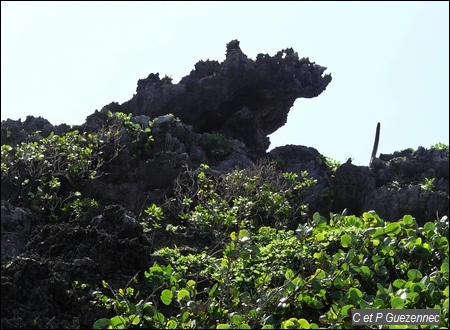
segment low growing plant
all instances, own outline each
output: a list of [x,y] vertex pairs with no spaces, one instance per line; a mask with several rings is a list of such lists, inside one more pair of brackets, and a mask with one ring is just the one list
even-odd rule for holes
[[[126,310],[119,310],[115,317],[95,322],[105,327],[204,328],[230,329],[235,328],[260,328],[264,329],[285,328],[351,328],[351,309],[379,308],[440,309],[441,326],[421,326],[425,328],[438,328],[447,327],[449,318],[449,262],[448,241],[449,225],[448,218],[444,217],[419,227],[413,217],[407,215],[395,222],[385,222],[374,212],[366,212],[361,216],[333,214],[328,219],[316,213],[311,221],[302,225],[295,231],[270,227],[261,227],[257,230],[241,229],[230,234],[221,256],[206,256],[179,261],[180,255],[167,248],[159,253],[172,261],[167,267],[155,264],[145,274],[145,279],[149,285],[148,298],[125,303]],[[199,282],[192,278],[190,263],[196,263],[196,269],[208,279],[207,286],[199,290]],[[139,309],[139,322],[131,320],[130,315],[136,315],[136,306],[143,306],[145,301],[147,308]],[[102,294],[97,297],[105,304],[110,299],[123,302],[123,297],[107,298]],[[164,306],[169,306],[170,313],[166,315]],[[128,322],[116,323],[117,317]]]

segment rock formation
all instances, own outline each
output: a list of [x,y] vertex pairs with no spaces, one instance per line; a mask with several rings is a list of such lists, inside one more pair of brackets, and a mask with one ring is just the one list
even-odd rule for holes
[[194,70],[177,84],[172,84],[170,78],[159,78],[158,74],[151,74],[145,79],[139,80],[135,97],[113,110],[148,116],[152,118],[170,113],[185,123],[192,126],[195,133],[217,132],[242,141],[249,147],[264,152],[270,144],[268,136],[286,123],[288,113],[297,98],[311,98],[320,95],[331,81],[331,75],[323,75],[326,68],[311,62],[306,58],[299,59],[298,54],[290,48],[282,50],[274,56],[259,54],[255,60],[250,59],[240,50],[239,41],[234,40],[227,44],[226,58],[224,62],[210,61],[201,61],[196,64]]
[[[51,214],[42,214],[32,211],[33,199],[28,195],[32,191],[21,186],[27,178],[2,172],[1,208],[2,214],[1,248],[2,260],[2,293],[1,320],[2,328],[91,328],[94,321],[105,315],[90,304],[90,293],[73,287],[75,282],[97,284],[104,278],[118,287],[156,261],[163,265],[164,260],[151,255],[155,249],[176,244],[196,248],[213,245],[214,235],[188,227],[184,233],[170,236],[164,229],[155,229],[150,236],[138,221],[144,209],[153,203],[161,205],[174,195],[173,183],[182,173],[207,163],[215,173],[226,173],[238,168],[246,168],[265,158],[275,160],[282,171],[301,173],[306,170],[317,183],[308,189],[304,202],[309,205],[308,214],[288,226],[293,228],[316,212],[328,217],[329,212],[339,213],[346,209],[348,214],[357,214],[374,209],[385,220],[397,220],[405,214],[412,214],[420,224],[449,214],[449,149],[426,149],[408,150],[380,156],[376,167],[355,166],[350,163],[343,164],[335,171],[325,157],[312,147],[288,145],[266,152],[269,145],[268,136],[286,123],[288,113],[297,98],[318,96],[330,83],[331,75],[323,75],[325,68],[298,56],[292,49],[285,49],[272,56],[260,54],[252,61],[239,49],[239,40],[228,42],[225,62],[199,61],[192,72],[174,85],[169,78],[153,74],[139,81],[135,95],[123,104],[111,103],[87,117],[84,124],[72,127],[65,124],[54,126],[44,118],[30,116],[24,121],[3,120],[1,124],[2,145],[16,146],[23,142],[39,142],[53,132],[61,136],[74,130],[98,136],[102,157],[107,160],[99,169],[101,173],[90,179],[70,180],[61,175],[61,193],[79,191],[83,196],[95,199],[100,204],[98,210],[86,213],[76,221],[51,221]],[[119,126],[110,113],[132,113],[128,129]],[[151,129],[152,142],[148,140],[145,129]],[[25,165],[20,163],[17,170],[20,175]],[[2,164],[8,152],[2,150]]]

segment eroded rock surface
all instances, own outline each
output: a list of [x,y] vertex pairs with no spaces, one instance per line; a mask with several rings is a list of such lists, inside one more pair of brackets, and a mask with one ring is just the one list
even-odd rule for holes
[[415,151],[409,149],[389,155],[380,155],[376,168],[372,170],[364,166],[355,166],[350,163],[344,164],[338,168],[334,185],[335,207],[337,211],[347,208],[348,214],[355,214],[359,215],[368,210],[374,210],[381,218],[391,221],[395,221],[402,218],[406,213],[415,217],[420,225],[449,214],[449,157],[448,150],[428,149],[420,147]]
[[[156,261],[160,264],[168,263],[165,259],[151,254],[159,248],[177,246],[185,250],[198,250],[206,246],[219,246],[214,233],[189,227],[167,232],[165,225],[180,225],[180,220],[173,216],[148,233],[138,221],[145,208],[152,204],[162,205],[174,195],[173,183],[180,175],[207,163],[215,173],[227,173],[237,168],[244,169],[265,158],[275,160],[282,171],[300,174],[305,171],[316,184],[305,190],[308,213],[287,225],[293,228],[316,212],[328,217],[329,212],[361,215],[365,211],[374,210],[385,220],[397,220],[405,214],[412,214],[421,224],[449,213],[449,150],[424,149],[381,155],[373,169],[345,163],[335,172],[325,156],[312,147],[288,145],[266,152],[269,145],[268,136],[285,123],[288,112],[297,98],[318,96],[331,81],[331,75],[323,75],[325,68],[298,56],[292,49],[285,49],[273,56],[259,54],[254,61],[243,54],[236,39],[228,43],[225,62],[199,61],[192,72],[177,84],[172,84],[171,79],[153,74],[139,81],[136,95],[123,104],[113,102],[87,117],[84,124],[73,127],[65,124],[54,126],[44,118],[30,116],[24,121],[3,120],[1,124],[2,146],[41,141],[51,133],[61,135],[74,130],[88,134],[98,134],[99,140],[106,138],[110,131],[118,134],[102,150],[102,156],[107,160],[93,179],[70,182],[61,175],[62,193],[79,191],[83,196],[97,200],[100,207],[76,220],[56,219],[49,214],[39,214],[33,210],[33,200],[14,180],[14,175],[2,175],[2,239],[1,328],[91,328],[96,319],[112,316],[92,305],[92,292],[99,289],[102,279],[122,289],[134,275],[141,279],[144,272]],[[144,129],[150,128],[153,141],[134,136],[121,126],[113,129],[109,113],[132,113],[131,121]],[[86,288],[79,287],[81,283],[89,284]]]
[[311,98],[320,95],[331,81],[331,75],[323,75],[326,68],[309,61],[309,58],[301,58],[290,48],[282,50],[274,56],[259,54],[255,60],[249,59],[241,50],[236,39],[227,44],[226,57],[225,62],[209,61],[201,61],[196,64],[194,70],[177,84],[172,84],[170,78],[159,78],[159,74],[151,74],[145,79],[139,80],[135,96],[116,109],[120,111],[137,115],[146,115],[152,118],[170,113],[185,123],[193,126],[194,132],[200,133],[217,131],[235,139],[240,139],[249,147],[264,151],[268,148],[270,143],[267,137],[286,123],[288,113],[297,98]]

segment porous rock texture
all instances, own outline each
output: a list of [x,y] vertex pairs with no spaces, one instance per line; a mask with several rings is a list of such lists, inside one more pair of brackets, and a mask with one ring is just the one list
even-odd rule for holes
[[[143,209],[154,203],[160,205],[173,196],[173,182],[188,170],[207,163],[216,173],[226,173],[237,168],[244,169],[265,158],[277,161],[281,170],[298,174],[306,170],[317,183],[308,190],[305,202],[309,204],[308,214],[297,222],[306,221],[315,211],[327,217],[330,212],[340,213],[346,208],[348,214],[360,215],[364,211],[374,210],[385,220],[397,220],[405,214],[412,214],[420,224],[448,214],[449,208],[448,150],[426,149],[408,150],[378,157],[376,169],[344,163],[334,172],[324,156],[312,147],[288,145],[267,152],[270,142],[268,137],[285,123],[290,109],[297,98],[319,96],[331,82],[331,75],[324,75],[325,68],[297,55],[292,49],[285,49],[272,56],[260,54],[253,61],[243,54],[236,39],[227,44],[225,62],[199,61],[192,72],[175,85],[167,77],[160,79],[158,74],[152,74],[138,82],[136,94],[124,104],[113,102],[87,117],[84,124],[72,127],[66,124],[55,126],[45,119],[29,116],[25,121],[1,120],[1,144],[15,145],[23,142],[38,141],[52,132],[61,135],[72,130],[103,135],[108,124],[108,112],[132,113],[131,121],[151,130],[154,141],[136,140],[123,132],[120,153],[106,145],[103,155],[115,155],[100,168],[104,175],[79,182],[62,182],[69,189],[80,191],[83,196],[96,199],[100,206],[97,211],[87,214],[75,221],[58,221],[32,211],[30,201],[20,196],[12,182],[2,175],[1,210],[2,227],[1,236],[2,269],[1,292],[1,328],[92,328],[93,322],[105,316],[105,311],[91,304],[92,292],[101,288],[103,278],[117,288],[123,288],[134,275],[141,280],[144,272],[156,261],[160,264],[168,263],[162,258],[151,254],[164,246],[197,250],[217,243],[213,233],[188,227],[181,233],[169,233],[162,227],[147,232],[138,221]],[[87,289],[76,288],[75,282],[90,284]],[[429,178],[435,178],[432,189],[424,184]],[[179,219],[167,219],[175,224]],[[292,229],[299,223],[290,223]]]

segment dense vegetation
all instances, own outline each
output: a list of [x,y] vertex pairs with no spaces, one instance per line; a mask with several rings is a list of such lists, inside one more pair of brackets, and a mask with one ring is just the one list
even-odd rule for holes
[[[155,264],[144,273],[148,286],[148,292],[135,292],[132,280],[126,287],[114,290],[104,281],[105,290],[94,292],[96,303],[114,311],[112,317],[98,320],[93,327],[126,328],[137,325],[148,328],[320,328],[351,328],[351,309],[378,308],[382,309],[399,308],[418,309],[441,308],[441,328],[447,326],[449,317],[448,258],[448,218],[426,223],[424,227],[417,228],[414,218],[408,215],[396,222],[385,222],[373,212],[367,212],[361,217],[333,214],[329,220],[316,213],[311,223],[299,226],[298,230],[293,231],[266,226],[251,230],[241,229],[230,233],[224,249],[213,254],[199,253],[184,253],[177,248],[164,248],[154,252],[170,260],[170,264],[166,266]],[[163,314],[164,305],[173,307]]]
[[[447,327],[449,320],[449,222],[447,216],[430,220],[420,227],[413,216],[407,215],[397,221],[385,221],[370,209],[360,216],[343,213],[326,216],[315,213],[307,223],[301,223],[294,229],[288,229],[308,212],[308,189],[315,183],[305,171],[299,174],[282,172],[274,161],[265,160],[242,170],[237,169],[229,173],[218,173],[205,164],[196,169],[187,169],[174,182],[173,195],[162,203],[149,205],[138,218],[148,237],[162,228],[167,236],[180,236],[188,227],[208,233],[214,238],[214,245],[196,249],[180,245],[160,247],[152,253],[166,260],[165,264],[155,263],[139,277],[146,289],[138,281],[138,274],[121,288],[112,287],[105,277],[100,290],[93,290],[90,284],[74,281],[73,287],[81,291],[92,292],[92,304],[104,308],[105,316],[94,323],[92,328],[245,328],[351,328],[351,310],[372,308],[387,309],[441,309],[440,328]],[[108,125],[97,135],[72,131],[62,136],[52,135],[15,146],[1,145],[2,188],[20,204],[46,215],[54,221],[75,221],[100,205],[97,201],[80,193],[77,189],[77,183],[101,177],[103,165],[113,160],[127,143],[151,143],[151,130],[143,131],[124,114],[110,115]],[[228,151],[228,141],[212,133],[208,140],[211,155],[224,156]],[[125,140],[125,133],[133,139]]]

